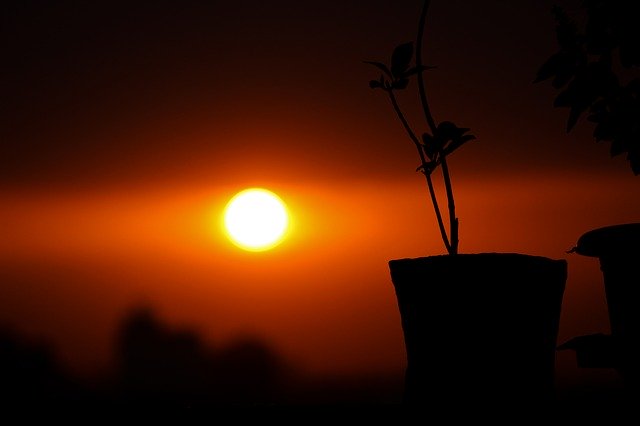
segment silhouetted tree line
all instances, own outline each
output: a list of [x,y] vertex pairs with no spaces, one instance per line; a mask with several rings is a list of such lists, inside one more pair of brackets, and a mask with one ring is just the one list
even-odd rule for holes
[[176,404],[187,407],[205,404],[271,404],[279,400],[288,375],[284,363],[262,342],[252,339],[241,341],[226,348],[215,350],[205,345],[194,332],[186,330],[172,331],[162,325],[150,309],[140,309],[131,313],[124,321],[117,338],[117,372],[114,390],[121,402],[139,404],[149,403]]
[[348,406],[363,407],[391,407],[400,401],[402,377],[312,377],[302,375],[261,340],[254,338],[244,338],[222,348],[207,344],[193,331],[186,329],[172,329],[161,322],[150,308],[140,307],[129,312],[121,321],[116,331],[114,342],[114,361],[112,371],[103,377],[78,377],[68,372],[57,359],[51,346],[44,342],[34,342],[8,329],[0,330],[0,409],[19,407],[24,413],[47,408],[99,412],[104,410],[156,412],[160,410],[204,413],[215,412],[206,409],[231,409],[236,413],[245,412],[247,408],[310,407],[319,406],[344,408]]
[[115,372],[97,384],[75,378],[61,367],[50,347],[43,343],[34,343],[9,330],[0,331],[0,387],[5,407],[28,406],[35,407],[76,405],[84,407],[105,405],[118,408],[142,408],[149,406],[160,408],[197,408],[201,406],[224,405],[262,406],[277,403],[283,396],[284,388],[290,375],[284,363],[272,350],[259,340],[247,339],[217,350],[210,348],[193,332],[186,330],[173,330],[162,324],[150,309],[138,308],[129,313],[121,323],[117,332],[115,348]]
[[65,402],[78,400],[79,396],[83,393],[79,384],[66,374],[56,361],[51,348],[44,343],[28,341],[11,330],[3,329],[0,332],[0,397],[4,407],[14,407],[23,403],[38,406],[45,404],[56,405]]

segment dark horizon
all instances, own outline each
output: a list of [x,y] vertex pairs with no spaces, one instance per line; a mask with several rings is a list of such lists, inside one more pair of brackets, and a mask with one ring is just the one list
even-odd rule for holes
[[[348,375],[324,376],[298,370],[260,339],[249,336],[228,345],[216,345],[204,340],[194,329],[173,327],[167,324],[148,306],[140,305],[130,310],[121,320],[113,341],[112,360],[108,369],[88,375],[76,373],[61,361],[52,342],[17,333],[6,326],[0,327],[0,363],[3,379],[3,403],[7,408],[38,405],[65,409],[80,405],[85,409],[118,409],[131,411],[151,409],[199,411],[211,407],[242,409],[277,407],[302,408],[334,407],[372,409],[403,407],[405,374],[387,375]],[[557,382],[555,386],[556,400],[554,407],[558,412],[596,401],[606,407],[611,407],[625,395],[621,377],[613,371],[601,370],[602,374],[594,374],[589,382]]]

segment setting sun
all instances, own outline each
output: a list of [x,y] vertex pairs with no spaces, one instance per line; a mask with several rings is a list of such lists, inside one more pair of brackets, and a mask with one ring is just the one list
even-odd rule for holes
[[249,188],[238,193],[229,201],[224,212],[224,230],[233,243],[243,249],[251,251],[262,251],[270,249],[279,244],[283,239],[289,223],[289,216],[284,202],[274,193],[268,190],[260,188]]

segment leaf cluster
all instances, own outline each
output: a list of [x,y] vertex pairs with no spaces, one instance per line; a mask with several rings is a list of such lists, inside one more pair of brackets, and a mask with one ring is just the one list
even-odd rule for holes
[[552,86],[560,91],[554,101],[554,107],[569,108],[566,131],[570,133],[581,116],[586,115],[588,121],[594,123],[593,136],[597,142],[606,141],[611,143],[610,155],[615,156],[625,153],[635,176],[640,174],[640,78],[633,78],[625,84],[621,82],[620,73],[637,70],[640,65],[640,19],[634,10],[637,5],[632,2],[620,0],[585,0],[583,5],[586,16],[586,24],[581,30],[562,8],[554,7],[553,11],[556,21],[556,37],[559,48],[538,70],[534,83],[551,79]]
[[471,129],[467,128],[461,128],[449,121],[441,121],[438,125],[433,135],[425,131],[422,136],[422,149],[430,161],[424,165],[421,166],[417,169],[425,172],[430,173],[440,164],[442,158],[450,154],[465,143],[476,138],[473,134],[465,134]]
[[381,88],[386,90],[405,89],[409,83],[409,77],[415,75],[420,71],[429,69],[435,67],[424,67],[410,66],[413,55],[413,42],[409,42],[399,45],[394,49],[391,57],[390,66],[380,62],[368,61],[363,61],[374,66],[383,72],[378,80],[370,80],[369,85],[372,89]]
[[[453,152],[468,141],[475,139],[475,135],[467,134],[470,128],[462,128],[450,121],[442,121],[430,132],[423,133],[420,147],[425,156],[425,160],[416,170],[430,175],[441,162],[443,158]],[[402,90],[407,88],[411,77],[421,72],[436,68],[432,66],[411,66],[414,51],[412,42],[407,42],[399,45],[393,50],[389,66],[380,62],[364,61],[383,71],[378,80],[370,80],[369,85],[371,89],[381,89],[391,93],[396,90]]]

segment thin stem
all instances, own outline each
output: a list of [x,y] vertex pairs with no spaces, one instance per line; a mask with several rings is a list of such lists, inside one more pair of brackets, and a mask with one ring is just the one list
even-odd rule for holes
[[424,32],[427,12],[430,4],[430,0],[425,0],[424,2],[422,11],[420,16],[418,32],[416,43],[416,65],[419,70],[417,78],[419,93],[425,117],[431,131],[434,136],[437,128],[428,103],[424,82],[424,76],[422,56]]
[[[416,65],[419,70],[417,79],[418,83],[419,94],[425,118],[432,133],[435,137],[437,127],[429,106],[424,81],[424,76],[422,56],[424,32],[427,12],[430,4],[430,0],[425,0],[422,11],[420,16],[418,32],[416,43]],[[458,254],[458,220],[455,214],[455,204],[451,182],[449,171],[445,155],[441,155],[440,159],[448,203],[451,244],[446,246],[450,254]]]
[[451,241],[449,254],[458,254],[458,245],[459,241],[458,236],[458,228],[459,224],[455,212],[455,205],[451,181],[445,154],[441,158],[441,164],[444,180],[448,202],[450,233]]
[[[425,175],[431,199],[435,212],[440,232],[447,251],[451,254],[456,254],[454,249],[450,244],[439,207],[432,180],[430,174],[425,171],[422,173]],[[418,139],[408,123],[398,104],[392,89],[387,89],[388,94],[394,109],[403,126],[416,147],[423,167],[426,167],[427,163],[422,150]],[[457,238],[456,240],[456,247],[457,245]]]

